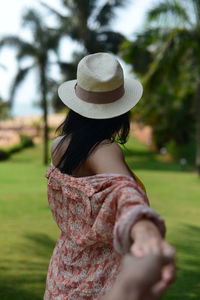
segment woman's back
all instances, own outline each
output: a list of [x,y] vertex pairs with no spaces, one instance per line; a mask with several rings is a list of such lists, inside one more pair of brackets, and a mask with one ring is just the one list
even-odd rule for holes
[[[133,176],[133,174],[125,162],[123,153],[121,149],[117,143],[108,140],[104,140],[88,155],[87,159],[83,161],[80,165],[78,169],[73,172],[73,176],[79,177],[90,176],[98,174],[111,173],[122,174],[124,175]],[[52,145],[52,162],[54,166],[57,166],[68,146],[70,142],[70,138],[65,138],[65,140],[62,136],[55,139]],[[61,145],[57,151],[56,147],[60,143]],[[62,144],[61,142],[62,138],[64,140]]]

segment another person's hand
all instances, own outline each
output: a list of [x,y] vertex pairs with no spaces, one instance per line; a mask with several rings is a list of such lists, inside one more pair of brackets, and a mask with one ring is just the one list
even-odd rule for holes
[[162,274],[160,281],[152,288],[152,293],[155,297],[159,297],[174,280],[175,278],[175,261],[174,263],[175,252],[172,246],[167,243],[161,236],[158,230],[152,222],[146,220],[142,220],[135,225],[132,232],[132,236],[134,241],[130,249],[130,253],[134,256],[139,258],[144,257],[148,255],[154,255],[163,257],[169,260],[167,264],[163,265],[161,274]]
[[164,266],[168,264],[171,259],[161,255],[151,254],[146,255],[142,258],[136,258],[129,254],[126,254],[122,261],[121,271],[117,279],[109,296],[104,299],[109,300],[155,300],[159,298],[152,291],[152,287],[157,285],[161,281],[162,275],[162,270]]

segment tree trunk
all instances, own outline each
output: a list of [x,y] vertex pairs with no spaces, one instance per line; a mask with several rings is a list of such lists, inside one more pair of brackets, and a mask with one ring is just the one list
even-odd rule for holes
[[44,127],[43,131],[43,146],[44,144],[43,153],[43,161],[44,165],[47,165],[48,163],[48,116],[47,97],[47,92],[46,73],[46,65],[44,62],[41,66],[41,88],[42,100],[43,118]]
[[200,78],[197,82],[196,99],[196,164],[198,175],[199,177],[200,175]]

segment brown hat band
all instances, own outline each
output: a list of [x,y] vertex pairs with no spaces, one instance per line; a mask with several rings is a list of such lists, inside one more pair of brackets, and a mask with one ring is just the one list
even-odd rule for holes
[[75,93],[77,97],[84,101],[89,103],[100,104],[105,104],[114,102],[121,98],[124,94],[125,92],[123,83],[120,87],[111,91],[105,91],[101,92],[99,90],[98,92],[88,91],[84,89],[77,84],[76,84],[74,88],[75,88]]

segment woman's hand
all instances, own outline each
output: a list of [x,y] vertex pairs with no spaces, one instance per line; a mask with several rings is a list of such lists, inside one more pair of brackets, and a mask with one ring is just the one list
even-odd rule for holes
[[166,288],[174,281],[175,277],[175,264],[174,260],[175,256],[175,252],[172,246],[167,243],[162,237],[159,231],[155,225],[151,221],[147,220],[141,220],[136,223],[132,229],[131,233],[131,237],[134,242],[133,243],[130,249],[130,253],[139,258],[149,255],[157,255],[165,257],[168,259],[168,264],[162,267],[162,275],[161,279],[152,289],[152,295],[157,297],[161,295]]

